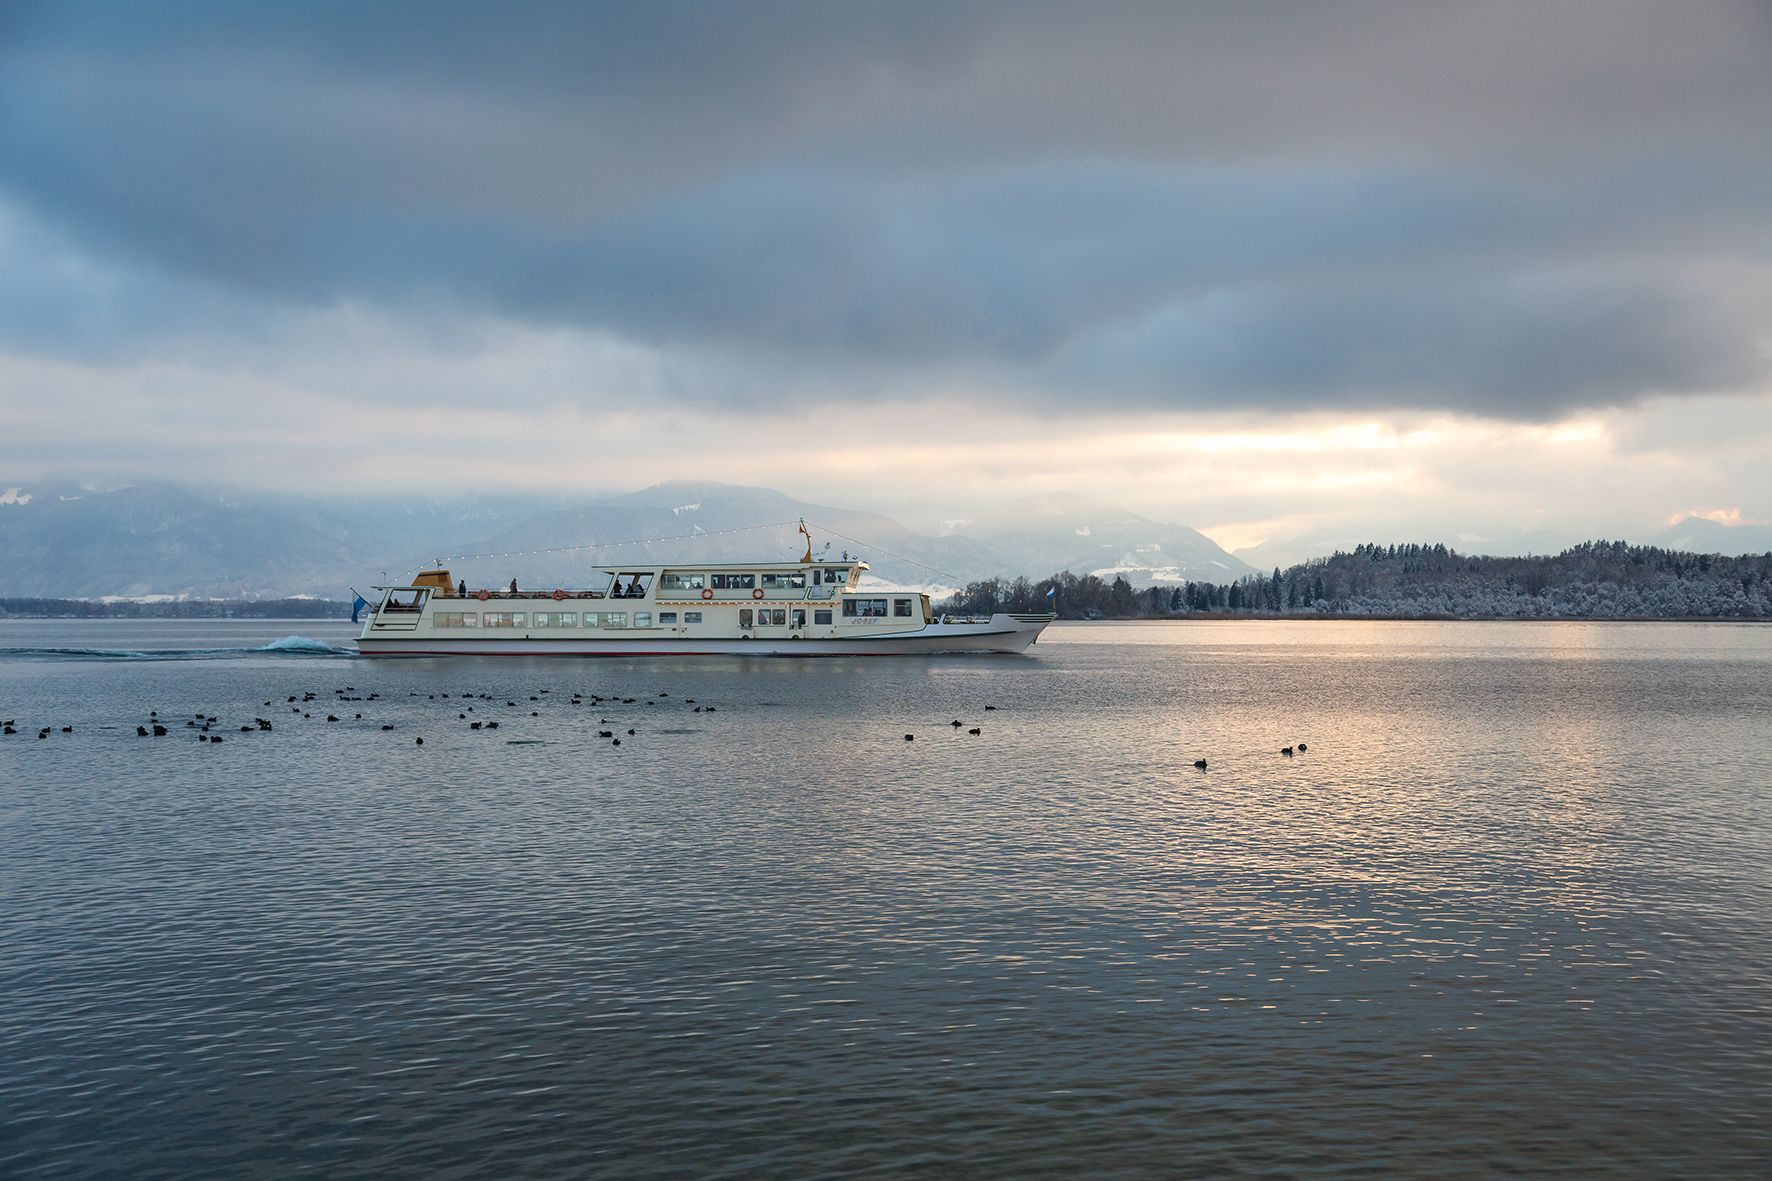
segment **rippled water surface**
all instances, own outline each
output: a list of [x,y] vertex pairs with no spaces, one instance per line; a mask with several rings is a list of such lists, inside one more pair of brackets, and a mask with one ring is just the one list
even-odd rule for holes
[[[1765,1175],[1772,1156],[1772,631],[1750,625],[1223,623],[1057,627],[1024,658],[359,660],[336,623],[0,622],[0,795],[0,1175],[169,1177],[944,1176]],[[156,710],[168,736],[138,738]]]

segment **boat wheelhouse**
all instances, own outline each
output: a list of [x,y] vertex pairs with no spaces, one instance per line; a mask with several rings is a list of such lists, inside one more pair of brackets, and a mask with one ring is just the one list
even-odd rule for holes
[[866,562],[811,559],[794,562],[598,566],[591,590],[473,589],[452,582],[448,570],[424,571],[407,585],[375,587],[381,594],[357,641],[363,655],[648,655],[681,654],[827,655],[1026,651],[1054,615],[1001,613],[985,617],[936,616],[925,593],[860,588]]

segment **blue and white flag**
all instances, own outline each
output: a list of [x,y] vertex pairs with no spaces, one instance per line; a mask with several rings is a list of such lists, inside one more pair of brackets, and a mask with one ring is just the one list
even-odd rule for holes
[[1056,585],[1047,591],[1045,597],[1050,598],[1055,598],[1056,592]]
[[359,612],[364,608],[371,605],[361,595],[353,591],[354,599],[352,610],[351,621],[354,625],[359,619]]

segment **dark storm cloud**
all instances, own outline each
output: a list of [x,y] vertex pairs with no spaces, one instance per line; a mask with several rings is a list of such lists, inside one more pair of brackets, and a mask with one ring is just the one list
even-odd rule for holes
[[[448,306],[718,350],[790,372],[967,374],[1063,400],[1088,389],[1094,405],[1439,405],[1529,418],[1661,392],[1741,387],[1764,377],[1772,262],[1772,44],[1763,7],[1591,5],[1255,5],[1225,8],[853,5],[443,6],[139,6],[21,9],[6,28],[0,100],[0,185],[37,220],[59,223],[94,255],[163,272],[178,290],[228,288],[272,304],[362,299],[397,307]],[[16,290],[0,303],[13,342],[21,337]]]

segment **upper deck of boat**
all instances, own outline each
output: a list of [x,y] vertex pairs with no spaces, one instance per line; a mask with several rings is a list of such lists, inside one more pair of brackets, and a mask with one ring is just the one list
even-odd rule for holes
[[770,598],[827,598],[857,589],[862,573],[869,569],[867,562],[847,557],[843,559],[655,564],[637,563],[592,566],[594,573],[607,580],[604,585],[585,588],[518,588],[514,580],[509,588],[471,588],[453,581],[448,569],[422,571],[409,583],[376,585],[375,590],[387,592],[390,609],[414,609],[421,600],[397,593],[422,589],[434,598],[519,599],[672,599],[693,595],[704,599],[733,597]]
[[591,568],[598,573],[625,573],[631,570],[650,571],[662,573],[689,572],[768,572],[793,569],[805,571],[815,569],[868,570],[870,565],[862,559],[849,559],[758,561],[735,563],[700,562],[648,563],[643,562],[614,565],[596,565]]

